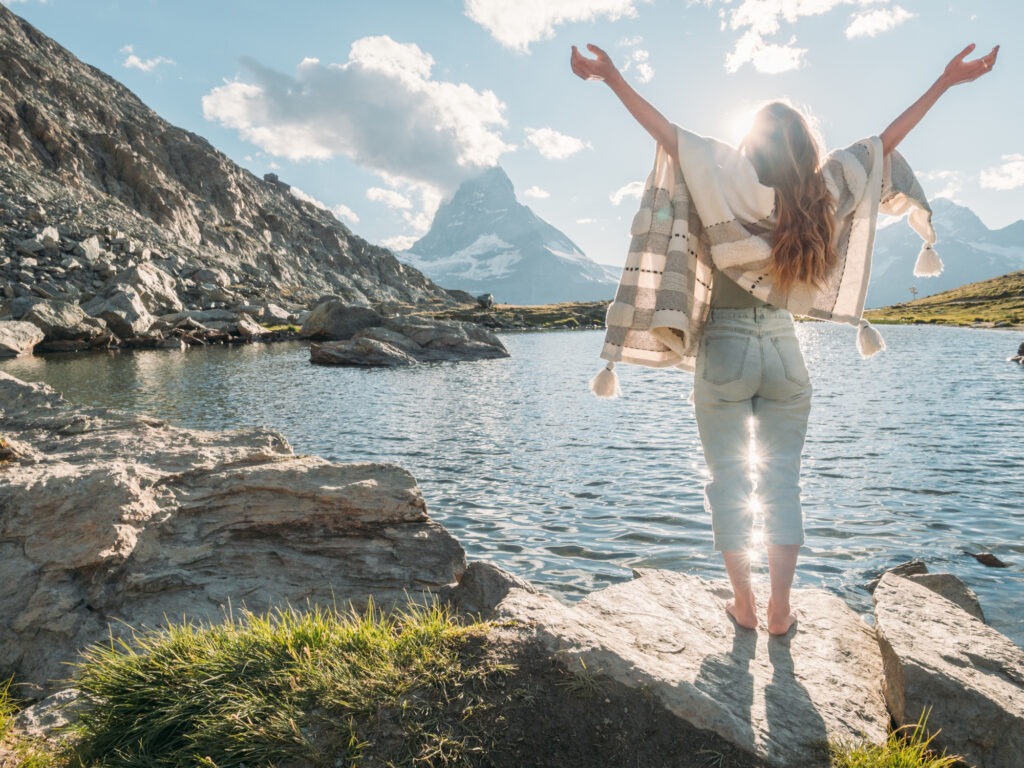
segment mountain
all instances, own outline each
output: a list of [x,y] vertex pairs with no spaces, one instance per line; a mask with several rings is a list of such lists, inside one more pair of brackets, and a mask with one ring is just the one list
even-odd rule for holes
[[575,301],[612,299],[618,278],[590,259],[563,233],[534,214],[530,208],[517,202],[513,185],[504,171],[496,166],[463,183],[451,199],[440,207],[428,233],[400,256],[444,287],[478,293],[492,293],[499,303],[531,305]]
[[[36,296],[82,301],[139,260],[150,260],[173,281],[186,306],[210,304],[210,295],[200,288],[211,269],[220,276],[219,298],[243,303],[270,300],[304,304],[326,293],[352,301],[451,302],[448,294],[416,270],[400,263],[391,252],[359,238],[329,213],[297,198],[288,185],[271,176],[261,179],[241,168],[199,136],[169,124],[114,79],[76,57],[0,4],[0,268],[0,286],[7,297]],[[32,238],[41,243],[48,238],[48,248],[31,246]],[[77,258],[67,259],[68,248],[76,248]],[[88,264],[82,261],[83,250],[91,251]],[[90,248],[78,246],[96,236]]]
[[1024,269],[1024,219],[1001,229],[991,230],[968,208],[943,198],[933,200],[933,221],[938,239],[935,248],[945,264],[944,272],[937,278],[914,278],[913,269],[921,244],[920,239],[904,221],[895,221],[877,231],[866,306],[881,307],[909,301],[913,298],[910,287],[916,287],[920,296],[932,295],[972,283]]

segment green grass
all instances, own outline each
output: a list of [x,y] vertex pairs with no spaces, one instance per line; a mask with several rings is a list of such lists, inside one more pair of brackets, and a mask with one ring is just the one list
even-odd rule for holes
[[178,625],[161,632],[136,635],[131,643],[117,641],[87,650],[75,682],[88,701],[77,726],[76,765],[95,767],[242,766],[470,765],[472,755],[483,748],[484,735],[474,729],[486,706],[473,690],[502,669],[480,662],[485,624],[461,625],[440,607],[412,607],[401,613],[386,615],[371,608],[364,614],[341,615],[318,609],[302,612],[287,610],[263,616],[249,614],[214,625]]
[[927,730],[927,712],[924,712],[916,724],[903,727],[890,733],[886,742],[880,745],[866,744],[855,745],[847,744],[832,745],[832,768],[951,768],[960,764],[961,757],[935,753],[931,746],[935,734],[929,734]]
[[1024,270],[988,280],[970,284],[903,304],[867,311],[864,316],[874,323],[922,323],[952,325],[972,325],[984,323],[1003,323],[1013,325],[1024,325]]

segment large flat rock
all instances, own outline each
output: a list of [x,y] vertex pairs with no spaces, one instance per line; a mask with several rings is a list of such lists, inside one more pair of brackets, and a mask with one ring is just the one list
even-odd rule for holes
[[915,723],[927,709],[929,731],[939,731],[935,741],[979,768],[1018,768],[1024,764],[1024,651],[963,608],[924,585],[892,574],[884,575],[874,593],[877,633],[884,660],[886,699],[895,721],[900,725]]
[[838,598],[820,590],[795,590],[793,599],[800,616],[797,630],[782,638],[736,626],[724,610],[724,601],[730,593],[727,585],[668,571],[640,570],[634,580],[604,589],[571,606],[544,595],[513,588],[497,607],[497,614],[532,624],[544,644],[570,669],[585,668],[654,695],[668,710],[695,727],[713,731],[741,749],[780,767],[828,765],[827,744],[828,739],[884,741],[889,721],[880,687],[882,660],[872,629]]
[[19,458],[0,463],[0,677],[38,686],[37,695],[53,689],[83,646],[129,632],[129,627],[158,626],[170,619],[217,620],[228,610],[314,603],[343,607],[372,597],[381,606],[405,601],[407,595],[453,583],[465,568],[464,551],[445,529],[428,517],[425,502],[412,475],[396,466],[371,464],[336,465],[314,456],[296,456],[280,433],[262,429],[221,432],[186,431],[151,418],[67,404],[56,392],[0,373],[0,428]]

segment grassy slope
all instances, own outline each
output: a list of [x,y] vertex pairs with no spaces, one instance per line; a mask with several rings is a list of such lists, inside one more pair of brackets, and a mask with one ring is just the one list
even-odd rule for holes
[[874,323],[929,323],[955,325],[993,324],[999,323],[1024,327],[1024,270],[999,277],[967,285],[908,303],[868,311],[865,316]]

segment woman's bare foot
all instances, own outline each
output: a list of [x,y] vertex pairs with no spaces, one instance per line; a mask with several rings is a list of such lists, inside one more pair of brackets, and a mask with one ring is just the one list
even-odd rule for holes
[[726,610],[740,626],[750,629],[756,629],[758,625],[756,613],[756,607],[752,599],[749,601],[743,601],[742,604],[735,600],[729,600],[726,604]]
[[796,614],[789,609],[789,606],[785,606],[785,610],[775,611],[771,598],[769,598],[767,612],[767,627],[770,634],[775,635],[783,635],[787,634],[797,620]]

